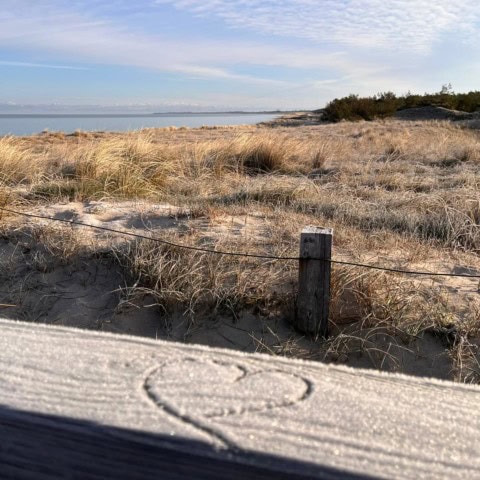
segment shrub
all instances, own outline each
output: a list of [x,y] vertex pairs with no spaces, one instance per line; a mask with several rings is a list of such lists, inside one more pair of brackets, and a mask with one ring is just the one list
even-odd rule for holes
[[445,85],[438,93],[419,95],[415,95],[408,92],[406,95],[397,97],[394,93],[390,92],[380,93],[372,97],[361,97],[353,94],[339,99],[335,99],[326,105],[325,112],[325,119],[329,121],[336,122],[343,120],[353,121],[362,120],[370,121],[376,118],[384,118],[392,116],[399,110],[410,108],[432,106],[464,111],[470,113],[480,109],[480,91],[472,91],[468,93],[458,94],[453,92],[450,85]]

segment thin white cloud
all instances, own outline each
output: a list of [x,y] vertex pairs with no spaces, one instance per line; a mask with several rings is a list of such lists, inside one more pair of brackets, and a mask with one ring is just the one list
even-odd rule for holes
[[[4,0],[12,6],[0,12],[0,47],[20,49],[28,51],[40,51],[81,61],[112,65],[134,66],[187,75],[198,78],[209,78],[278,86],[289,84],[279,79],[261,78],[247,74],[240,74],[230,71],[228,67],[231,63],[233,50],[238,54],[233,63],[250,59],[253,45],[232,45],[232,50],[227,52],[223,43],[206,41],[194,43],[190,40],[180,41],[147,34],[134,32],[124,26],[86,16],[61,7],[60,2],[43,2],[27,8],[24,0]],[[24,66],[40,66],[44,64],[23,62]],[[21,62],[11,62],[10,65],[20,66]]]
[[169,4],[179,9],[188,11],[199,16],[212,16],[220,18],[229,26],[263,33],[296,38],[305,38],[321,44],[340,44],[357,47],[398,49],[427,53],[445,33],[451,32],[472,39],[480,37],[480,2],[476,0],[302,0],[201,0],[156,0],[156,5]]
[[345,74],[376,69],[370,64],[361,65],[350,60],[343,53],[321,53],[315,48],[306,47],[301,49],[251,41],[228,41],[186,38],[182,40],[167,38],[161,36],[136,32],[120,24],[89,17],[82,13],[62,8],[60,0],[43,1],[34,6],[23,0],[5,0],[11,7],[0,12],[0,47],[40,51],[77,60],[103,64],[133,66],[155,69],[166,72],[180,73],[199,78],[222,79],[254,84],[287,87],[292,83],[276,78],[265,78],[246,73],[238,74],[230,67],[238,65],[256,65],[308,69],[338,69]]
[[87,67],[81,67],[65,65],[55,65],[39,63],[24,62],[10,61],[6,61],[0,60],[0,66],[24,67],[25,68],[44,68],[49,69],[72,70],[87,70]]

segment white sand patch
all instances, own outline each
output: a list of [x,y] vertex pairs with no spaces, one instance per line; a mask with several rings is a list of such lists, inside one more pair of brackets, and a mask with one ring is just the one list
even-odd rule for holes
[[[116,241],[125,239],[125,236],[117,233],[100,230],[105,228],[147,236],[161,238],[161,233],[167,230],[178,232],[199,232],[204,238],[206,242],[210,239],[225,239],[229,237],[255,243],[266,243],[269,239],[269,228],[274,222],[274,218],[268,218],[260,212],[252,212],[247,215],[233,215],[221,214],[209,217],[192,218],[191,214],[189,209],[169,204],[160,204],[143,201],[89,201],[84,203],[78,202],[40,206],[37,210],[28,213],[49,217],[67,222],[72,221],[71,227],[76,230],[81,229],[83,242],[90,245],[93,240],[99,246],[107,246]],[[46,226],[57,225],[66,225],[66,223],[53,224],[50,220],[18,218],[20,225],[28,225],[37,224]],[[79,223],[101,228],[96,229],[80,226]]]
[[[41,207],[36,213],[56,219],[69,221],[116,230],[141,234],[177,228],[181,223],[180,219],[188,218],[189,211],[169,204],[156,204],[140,201],[111,202],[107,201],[89,201],[84,203],[74,202],[66,204],[54,204]],[[101,244],[125,238],[121,235],[99,229],[92,229],[72,224],[72,228],[82,228],[82,235],[85,240],[95,240]],[[50,220],[35,220],[40,224],[51,225]],[[32,223],[29,218],[28,223]]]

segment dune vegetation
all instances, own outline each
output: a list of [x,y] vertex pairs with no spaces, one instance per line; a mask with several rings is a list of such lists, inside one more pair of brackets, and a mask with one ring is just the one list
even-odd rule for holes
[[[284,128],[250,127],[186,129],[154,129],[124,134],[104,133],[49,133],[25,138],[0,137],[0,207],[73,220],[82,208],[101,226],[116,225],[115,205],[151,205],[143,225],[123,224],[123,229],[181,244],[219,250],[285,256],[297,256],[300,230],[306,225],[320,225],[334,228],[334,258],[405,269],[449,273],[480,274],[480,131],[449,122],[403,122],[392,120]],[[225,346],[312,359],[476,382],[480,380],[480,305],[477,279],[415,277],[344,266],[333,266],[330,339],[308,339],[288,326],[295,306],[298,266],[295,262],[214,255],[141,239],[119,239],[112,233],[109,237],[90,235],[83,228],[24,218],[3,210],[0,221],[2,244],[0,314],[14,318],[68,324],[60,314],[53,320],[52,307],[41,293],[32,301],[40,283],[58,281],[58,267],[71,272],[87,263],[102,265],[116,277],[108,292],[114,294],[114,307],[105,310],[87,327],[108,330],[130,308],[133,322],[146,309],[159,320],[155,335],[171,337],[183,321],[182,340],[195,341],[194,332],[202,328],[212,329],[223,319],[246,334],[247,346],[226,341]],[[160,218],[160,207],[173,212]]]
[[435,107],[450,110],[450,112],[445,112],[446,116],[457,117],[462,114],[466,118],[471,114],[480,110],[480,91],[473,91],[466,93],[454,93],[451,85],[444,85],[440,91],[432,94],[426,93],[422,95],[409,93],[398,96],[391,92],[386,92],[368,97],[362,97],[353,94],[343,98],[335,99],[328,103],[324,111],[324,120],[336,122],[343,120],[355,121],[360,120],[373,120],[377,118],[384,118],[393,117],[397,112],[408,109],[430,107]]

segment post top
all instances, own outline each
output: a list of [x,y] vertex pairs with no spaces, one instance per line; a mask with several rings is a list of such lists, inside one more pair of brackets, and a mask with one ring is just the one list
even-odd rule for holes
[[331,228],[321,227],[309,225],[304,227],[301,233],[304,234],[316,234],[333,235],[333,229]]

